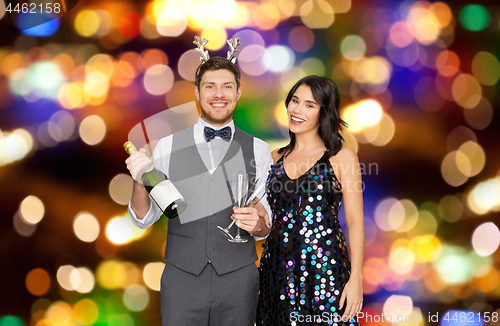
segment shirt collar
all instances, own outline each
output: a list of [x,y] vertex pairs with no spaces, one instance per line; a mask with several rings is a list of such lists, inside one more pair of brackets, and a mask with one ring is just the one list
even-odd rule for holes
[[198,122],[196,125],[196,127],[199,133],[203,134],[204,130],[204,127],[207,126],[214,129],[215,130],[219,130],[228,126],[229,126],[232,132],[231,140],[232,139],[234,138],[235,129],[234,122],[232,119],[228,124],[220,127],[216,127],[208,123],[204,120],[202,118],[200,114],[200,116]]

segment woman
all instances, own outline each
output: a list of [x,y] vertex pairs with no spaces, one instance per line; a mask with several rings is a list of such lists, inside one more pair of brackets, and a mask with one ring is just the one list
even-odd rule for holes
[[[289,92],[285,102],[288,112],[290,140],[288,145],[272,153],[274,164],[271,169],[267,185],[267,195],[273,214],[271,231],[264,245],[260,267],[260,292],[257,315],[257,325],[275,326],[294,325],[359,325],[355,316],[362,308],[362,291],[364,240],[363,206],[361,177],[357,155],[352,149],[342,145],[341,127],[347,124],[339,116],[339,98],[336,85],[329,79],[316,76],[308,76],[298,81]],[[351,265],[345,239],[337,219],[342,197],[350,241]]]

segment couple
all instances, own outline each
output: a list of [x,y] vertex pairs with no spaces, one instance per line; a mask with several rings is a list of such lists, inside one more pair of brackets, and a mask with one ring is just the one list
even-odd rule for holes
[[[321,324],[351,325],[355,320],[335,322],[334,317],[341,318],[344,313],[353,316],[360,311],[362,302],[362,267],[364,239],[362,195],[351,186],[360,180],[358,158],[354,151],[342,145],[340,132],[339,100],[335,84],[326,78],[311,76],[301,79],[292,89],[286,98],[291,138],[289,145],[272,153],[266,143],[245,133],[234,125],[232,117],[241,94],[239,69],[229,59],[213,57],[201,63],[196,74],[195,94],[202,111],[199,121],[192,127],[159,140],[150,160],[142,149],[125,161],[134,180],[141,180],[142,172],[152,165],[166,173],[183,196],[189,207],[177,218],[169,219],[165,256],[166,264],[161,279],[161,313],[163,326],[254,325],[307,325],[314,315],[323,317]],[[242,208],[233,207],[227,183],[228,176],[245,169],[252,181],[258,180],[255,189],[262,188],[263,199],[251,207]],[[146,189],[138,182],[134,182],[133,194],[129,207],[133,222],[141,228],[149,227],[160,218],[161,211],[150,199]],[[244,243],[231,243],[216,227],[226,226],[236,219],[243,238],[251,240]],[[352,266],[337,216],[343,195],[351,246]],[[258,240],[267,237],[259,270],[255,264],[257,254],[252,236]],[[199,216],[188,223],[181,223],[183,213]],[[341,168],[351,165],[351,169]]]

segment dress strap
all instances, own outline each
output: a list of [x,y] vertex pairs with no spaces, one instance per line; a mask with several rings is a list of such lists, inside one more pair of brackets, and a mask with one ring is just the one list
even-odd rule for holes
[[317,161],[320,162],[324,162],[325,160],[325,158],[328,162],[329,161],[328,158],[326,158],[326,156],[328,151],[325,151],[321,158]]

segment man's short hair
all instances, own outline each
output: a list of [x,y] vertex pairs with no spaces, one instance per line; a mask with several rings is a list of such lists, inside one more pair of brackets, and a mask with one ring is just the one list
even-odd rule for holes
[[210,58],[204,63],[200,65],[196,73],[195,79],[195,83],[200,91],[200,83],[203,76],[205,72],[219,70],[223,69],[228,70],[234,74],[236,82],[236,89],[238,90],[240,86],[240,72],[236,65],[231,62],[227,59],[219,56],[215,56]]

